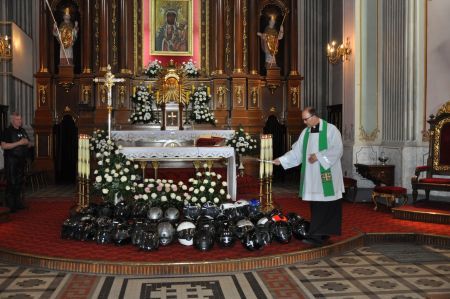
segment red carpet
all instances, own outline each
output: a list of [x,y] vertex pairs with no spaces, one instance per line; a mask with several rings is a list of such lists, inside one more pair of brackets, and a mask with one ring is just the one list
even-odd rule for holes
[[[11,215],[11,221],[7,223],[0,223],[0,248],[30,254],[75,259],[123,261],[163,262],[221,260],[285,253],[310,248],[294,238],[289,244],[282,245],[275,242],[262,250],[254,252],[248,251],[237,243],[230,249],[223,249],[215,245],[212,251],[203,253],[191,247],[187,247],[174,243],[155,252],[143,252],[130,245],[120,247],[113,245],[98,245],[93,242],[85,242],[60,239],[60,226],[67,216],[73,200],[66,200],[34,199],[28,201],[29,209]],[[343,236],[331,238],[332,242],[340,241],[356,235],[362,232],[410,232],[445,235],[450,236],[449,225],[425,223],[394,219],[390,213],[374,212],[372,204],[356,204],[343,202]],[[282,198],[275,201],[286,212],[296,212],[309,219],[309,204],[294,198]]]

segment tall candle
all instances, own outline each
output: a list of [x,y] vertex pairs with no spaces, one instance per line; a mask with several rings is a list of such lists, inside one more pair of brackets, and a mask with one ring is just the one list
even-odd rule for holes
[[[269,142],[268,135],[266,135],[265,146],[265,152],[264,156],[265,156],[264,160],[269,160]],[[268,177],[269,175],[269,173],[270,163],[265,162],[265,177]]]
[[159,89],[156,93],[156,99],[158,102],[159,98]]
[[263,159],[264,161],[264,154],[263,156],[264,150],[264,135],[261,135],[260,146],[260,170],[259,175],[260,173],[260,179],[262,179],[264,175],[264,164]]
[[[269,135],[269,156],[268,160],[272,161],[273,159],[273,142],[272,135]],[[272,176],[273,172],[273,165],[272,163],[268,163],[269,165],[269,176]]]
[[210,93],[210,88],[208,85],[207,90],[207,94],[209,97]]
[[136,94],[136,86],[133,86],[133,90],[132,88],[133,92],[133,96],[137,95]]

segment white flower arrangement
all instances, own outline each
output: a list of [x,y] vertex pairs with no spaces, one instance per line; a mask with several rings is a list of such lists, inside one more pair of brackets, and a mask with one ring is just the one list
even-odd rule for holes
[[208,93],[207,87],[203,86],[198,86],[190,96],[190,104],[191,108],[190,117],[191,120],[198,124],[203,123],[209,123],[215,125],[216,121],[215,118],[214,113],[210,111],[209,107],[209,103],[212,97]]
[[190,187],[188,190],[190,192],[184,192],[183,195],[185,205],[192,204],[200,206],[207,202],[213,203],[219,205],[224,202],[231,199],[231,197],[227,191],[227,182],[221,182],[221,175],[214,172],[197,172],[195,177],[189,179]]
[[197,77],[199,76],[199,72],[197,67],[196,67],[195,63],[196,62],[191,59],[189,61],[185,62],[182,63],[182,69],[184,73],[187,77]]
[[151,78],[154,78],[158,76],[162,70],[163,68],[160,60],[154,60],[148,64],[143,73]]
[[136,93],[131,98],[132,102],[136,105],[128,120],[130,122],[134,124],[137,123],[141,123],[145,124],[158,122],[154,112],[153,108],[155,101],[155,97],[153,93],[150,93],[146,87],[142,85],[138,85],[136,89]]
[[[139,165],[134,163],[125,157],[120,151],[121,146],[117,146],[114,141],[108,139],[101,130],[94,131],[91,141],[91,151],[95,154],[97,161],[97,169],[95,169],[93,174],[94,176],[93,189],[107,201],[113,203],[116,196],[121,196],[124,198],[129,198],[134,193],[140,177],[138,174]],[[104,139],[100,138],[104,135]]]
[[158,206],[166,208],[169,207],[174,207],[181,208],[183,204],[185,195],[183,195],[188,189],[187,185],[186,185],[181,181],[176,184],[173,180],[159,179],[155,179],[151,178],[149,179],[144,179],[143,185],[138,187],[134,196],[134,200],[143,201],[149,202],[152,206]]
[[227,145],[233,147],[235,150],[237,154],[245,155],[249,155],[254,153],[257,152],[257,147],[258,143],[256,139],[252,138],[250,134],[244,131],[243,127],[241,125],[238,130],[237,130],[232,138],[227,140]]

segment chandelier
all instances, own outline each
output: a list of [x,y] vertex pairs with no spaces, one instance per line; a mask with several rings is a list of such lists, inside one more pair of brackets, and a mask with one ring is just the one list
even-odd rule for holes
[[336,41],[332,41],[331,44],[327,44],[327,54],[328,61],[332,64],[336,64],[340,61],[342,61],[349,60],[348,56],[350,55],[352,51],[350,47],[350,42],[348,37],[345,44],[346,45],[342,44],[338,46],[337,45]]

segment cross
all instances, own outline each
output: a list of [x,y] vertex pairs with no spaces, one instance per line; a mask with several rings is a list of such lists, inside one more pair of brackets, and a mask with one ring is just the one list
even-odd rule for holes
[[176,125],[177,119],[177,115],[176,113],[172,111],[167,117],[170,119],[169,125],[172,125],[170,126]]
[[107,70],[107,72],[103,78],[94,78],[94,82],[99,83],[103,83],[107,90],[107,103],[110,108],[112,105],[112,88],[115,84],[117,82],[123,82],[126,80],[122,78],[115,78],[111,71],[111,67],[108,63]]
[[331,177],[331,173],[327,172],[326,173],[322,173],[321,176],[322,180],[325,181],[331,181],[332,175]]
[[113,75],[111,71],[111,67],[108,63],[107,70],[107,71],[104,77],[105,78],[94,78],[94,82],[99,83],[104,83],[104,85],[107,90],[107,95],[108,117],[108,138],[111,139],[111,123],[112,101],[112,88],[115,84],[117,82],[123,82],[126,80],[122,78],[120,78],[116,79],[114,75]]

